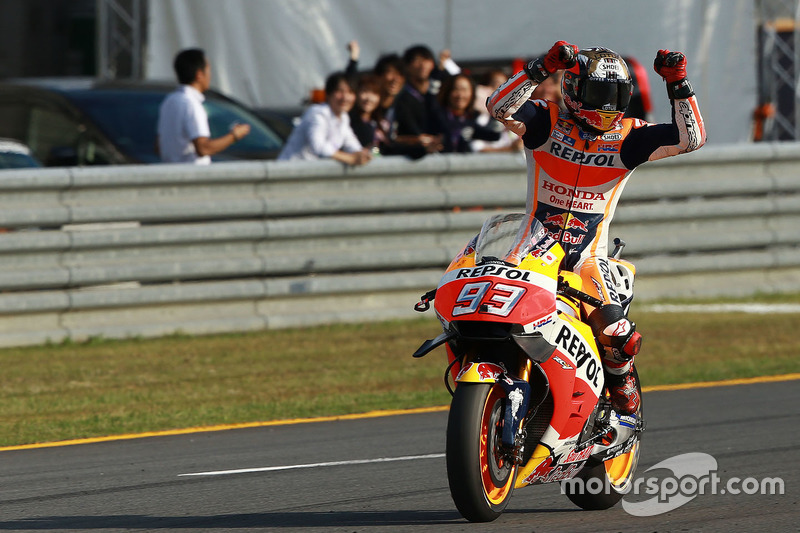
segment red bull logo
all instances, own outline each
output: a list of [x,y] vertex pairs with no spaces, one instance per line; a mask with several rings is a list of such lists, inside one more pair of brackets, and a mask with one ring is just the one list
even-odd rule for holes
[[502,368],[494,364],[486,363],[479,363],[477,366],[476,371],[482,380],[492,380],[496,379],[499,374],[502,373]]
[[566,212],[561,214],[551,215],[546,216],[542,221],[543,224],[548,225],[555,225],[561,227],[564,225],[565,219],[568,215]]
[[586,222],[583,221],[570,213],[560,213],[562,214],[550,215],[549,214],[541,221],[546,225],[554,225],[564,229],[575,229],[582,232],[587,232],[589,228]]
[[625,113],[614,111],[594,110],[584,109],[581,116],[589,125],[594,127],[601,131],[607,132],[618,127]]
[[572,132],[573,126],[572,124],[571,124],[567,121],[563,119],[559,119],[557,122],[555,127],[557,128],[568,135]]
[[570,214],[566,225],[566,229],[576,229],[584,232],[588,231],[587,224],[576,217],[571,215]]
[[505,370],[499,365],[492,363],[479,362],[481,363],[469,363],[464,367],[456,378],[457,382],[465,381],[470,382],[478,382],[497,381],[499,376],[504,374]]

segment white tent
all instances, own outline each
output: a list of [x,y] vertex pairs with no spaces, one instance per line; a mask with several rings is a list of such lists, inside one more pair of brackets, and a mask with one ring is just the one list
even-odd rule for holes
[[658,49],[683,50],[689,59],[689,76],[697,93],[711,143],[747,142],[750,136],[752,112],[757,103],[754,10],[752,0],[675,0],[671,2],[634,2],[623,0],[557,2],[518,0],[280,0],[161,0],[150,3],[145,76],[151,79],[173,79],[172,60],[178,50],[192,46],[204,47],[213,65],[213,86],[251,105],[263,107],[298,106],[313,88],[321,86],[326,75],[347,65],[346,42],[355,39],[361,44],[361,68],[370,68],[380,54],[401,51],[412,44],[425,43],[435,51],[450,48],[455,61],[518,57],[528,58],[546,51],[556,40],[566,40],[582,47],[601,45],[636,58],[649,69],[654,102],[654,120],[669,121],[669,107],[662,81],[649,68]]

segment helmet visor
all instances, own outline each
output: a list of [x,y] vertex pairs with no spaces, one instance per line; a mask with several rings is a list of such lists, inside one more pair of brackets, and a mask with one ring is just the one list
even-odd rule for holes
[[580,99],[582,103],[595,109],[599,109],[613,111],[622,111],[626,109],[630,101],[631,91],[631,81],[611,81],[592,79],[590,78],[583,81],[580,92]]

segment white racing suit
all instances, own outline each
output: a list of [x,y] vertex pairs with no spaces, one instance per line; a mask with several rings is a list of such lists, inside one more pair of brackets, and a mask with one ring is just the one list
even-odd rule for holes
[[[621,304],[611,277],[607,260],[608,230],[623,188],[634,169],[642,163],[696,150],[706,142],[706,133],[695,97],[672,100],[672,123],[653,124],[637,119],[622,119],[616,128],[600,135],[584,132],[568,112],[561,112],[557,104],[543,100],[528,100],[535,85],[523,71],[511,78],[494,92],[487,102],[489,112],[523,139],[528,166],[527,215],[538,219],[567,252],[563,267],[579,274],[583,281],[583,290],[606,303]],[[614,346],[613,338],[624,339],[631,327],[620,306],[604,306],[605,313],[592,313],[593,309],[584,304],[589,322],[605,349],[604,364],[608,373],[619,376],[628,373],[633,357],[620,353],[622,346]]]

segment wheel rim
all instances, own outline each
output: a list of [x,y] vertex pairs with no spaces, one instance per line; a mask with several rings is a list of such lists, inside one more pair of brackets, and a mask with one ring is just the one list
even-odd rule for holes
[[513,488],[516,466],[510,463],[501,453],[501,440],[503,420],[502,400],[503,396],[501,388],[497,386],[493,386],[487,397],[483,410],[480,440],[480,456],[481,476],[484,494],[491,504],[497,505],[503,502],[508,496]]
[[[617,491],[626,491],[631,484],[638,462],[640,441],[637,439],[630,451],[626,453],[603,462],[608,480]],[[642,392],[639,383],[638,373],[634,366],[633,371],[635,374],[638,392],[640,399]],[[636,418],[641,420],[643,413],[641,404],[635,414]]]
[[612,486],[619,491],[625,491],[631,482],[638,462],[639,452],[639,442],[637,441],[629,452],[608,460],[604,462],[607,477]]

